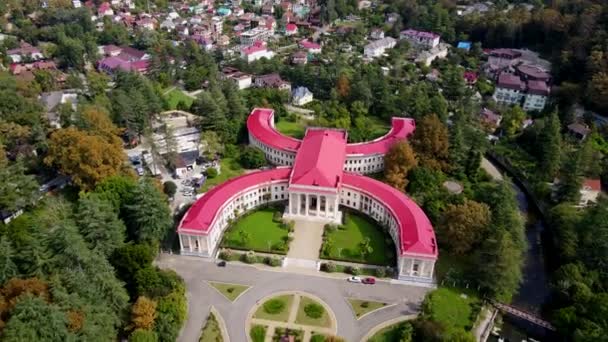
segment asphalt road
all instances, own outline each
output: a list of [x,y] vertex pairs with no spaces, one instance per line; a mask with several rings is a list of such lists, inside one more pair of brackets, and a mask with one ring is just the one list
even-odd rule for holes
[[[177,341],[192,342],[198,341],[202,327],[207,318],[212,304],[225,320],[230,340],[236,342],[247,341],[246,321],[250,311],[257,301],[275,292],[295,290],[307,292],[317,296],[326,302],[334,312],[337,320],[338,335],[343,337],[348,341],[360,341],[368,331],[378,324],[397,317],[418,312],[422,300],[429,289],[379,281],[374,285],[368,285],[348,283],[345,279],[339,279],[300,273],[289,273],[280,268],[275,271],[261,270],[250,265],[229,264],[224,269],[200,258],[185,256],[162,254],[157,262],[158,267],[174,269],[186,281],[188,305],[188,317]],[[348,297],[385,302],[393,305],[370,314],[357,321],[347,300]],[[253,286],[234,302],[230,302],[208,285],[205,281],[216,281],[243,284]]]

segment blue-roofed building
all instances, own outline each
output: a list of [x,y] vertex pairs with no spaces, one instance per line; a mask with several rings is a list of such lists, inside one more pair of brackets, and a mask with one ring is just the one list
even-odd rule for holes
[[217,11],[217,14],[221,16],[228,16],[233,12],[228,8],[224,7],[220,7]]
[[472,45],[472,43],[468,41],[462,41],[458,43],[457,46],[458,49],[462,49],[468,51],[471,49]]

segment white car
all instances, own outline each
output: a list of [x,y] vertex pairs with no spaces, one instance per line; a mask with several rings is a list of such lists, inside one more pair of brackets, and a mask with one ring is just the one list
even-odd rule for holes
[[352,276],[348,278],[347,279],[348,282],[357,283],[362,283],[362,278],[357,276]]

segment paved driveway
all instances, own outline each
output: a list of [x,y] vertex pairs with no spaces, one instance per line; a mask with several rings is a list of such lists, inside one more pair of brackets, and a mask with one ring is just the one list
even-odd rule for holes
[[[297,290],[307,292],[319,297],[329,305],[336,315],[338,335],[344,337],[348,341],[358,341],[371,329],[378,324],[397,317],[418,312],[421,301],[429,289],[377,281],[376,285],[351,284],[344,280],[308,274],[288,273],[279,268],[275,271],[261,270],[249,265],[231,264],[224,268],[217,267],[214,263],[208,262],[201,258],[163,254],[157,262],[159,267],[173,269],[185,279],[187,290],[187,297],[189,305],[187,321],[181,332],[178,342],[197,342],[202,326],[208,316],[211,304],[217,309],[225,321],[230,339],[234,342],[247,342],[247,333],[245,327],[247,316],[256,302],[266,296],[279,291]],[[388,307],[366,316],[357,322],[347,301],[348,297],[386,302],[397,305]],[[207,280],[250,285],[253,286],[234,302],[230,302],[206,283]]]

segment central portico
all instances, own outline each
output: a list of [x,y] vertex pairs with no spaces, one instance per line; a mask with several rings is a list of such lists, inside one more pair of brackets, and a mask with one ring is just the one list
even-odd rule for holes
[[288,190],[289,198],[289,203],[285,211],[285,217],[292,219],[304,219],[319,221],[341,223],[341,213],[339,209],[339,193],[341,188],[347,138],[347,133],[343,130],[331,129],[309,128],[296,155],[294,166],[290,175]]

